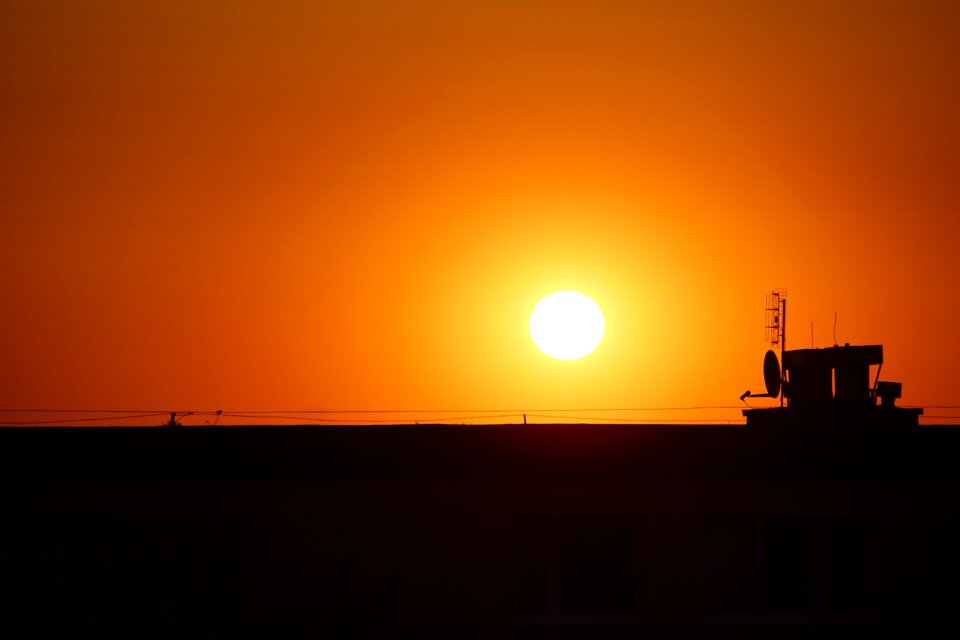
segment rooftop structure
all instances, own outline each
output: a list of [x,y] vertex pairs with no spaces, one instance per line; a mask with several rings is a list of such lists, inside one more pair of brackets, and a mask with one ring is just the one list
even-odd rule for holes
[[[924,410],[917,408],[908,409],[896,407],[896,400],[901,397],[902,383],[881,381],[879,377],[884,359],[882,345],[853,346],[847,344],[825,348],[786,350],[786,295],[781,291],[774,291],[768,299],[766,328],[771,346],[781,346],[779,361],[775,351],[769,350],[765,356],[763,369],[766,394],[753,394],[748,390],[741,396],[741,400],[752,397],[781,398],[780,407],[747,409],[743,411],[748,426],[804,428],[808,429],[848,427],[916,427]],[[871,366],[876,368],[871,383]]]

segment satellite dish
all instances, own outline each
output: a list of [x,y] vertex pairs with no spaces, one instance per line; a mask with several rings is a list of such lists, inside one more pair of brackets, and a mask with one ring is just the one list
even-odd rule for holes
[[777,397],[781,389],[781,377],[780,364],[776,353],[772,350],[768,350],[765,355],[763,367],[766,390],[770,397]]

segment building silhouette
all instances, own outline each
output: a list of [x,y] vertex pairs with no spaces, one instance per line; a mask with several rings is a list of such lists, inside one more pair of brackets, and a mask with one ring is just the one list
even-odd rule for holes
[[302,637],[385,637],[402,633],[428,637],[620,638],[653,637],[851,637],[893,632],[917,636],[957,633],[960,580],[959,431],[951,427],[851,424],[820,428],[749,426],[523,425],[497,426],[66,428],[0,429],[0,624],[7,638],[59,634],[137,637],[247,633]]

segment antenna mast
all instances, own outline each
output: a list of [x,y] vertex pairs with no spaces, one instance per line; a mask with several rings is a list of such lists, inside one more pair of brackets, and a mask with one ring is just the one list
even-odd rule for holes
[[[767,297],[765,320],[765,326],[767,338],[771,346],[780,346],[780,362],[783,363],[783,356],[785,351],[786,337],[786,289],[774,289]],[[781,408],[784,404],[784,393],[780,394]],[[783,374],[785,378],[785,369]]]

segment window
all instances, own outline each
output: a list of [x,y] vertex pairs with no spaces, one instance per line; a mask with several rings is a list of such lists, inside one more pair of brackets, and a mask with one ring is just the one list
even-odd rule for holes
[[809,524],[801,521],[784,520],[767,523],[765,534],[766,610],[773,613],[809,613],[812,608],[813,584],[813,556],[811,528]]
[[245,563],[250,554],[251,523],[238,519],[200,518],[179,520],[163,518],[138,519],[92,516],[50,518],[2,522],[0,535],[0,628],[16,630],[22,623],[31,635],[76,635],[77,629],[113,631],[108,635],[136,635],[116,631],[140,629],[145,625],[175,625],[187,622],[229,619],[236,625],[245,613],[252,582]]
[[514,528],[514,554],[516,573],[516,604],[519,613],[626,613],[635,610],[636,590],[636,528],[630,519],[593,517],[589,518],[537,518],[516,520]]
[[871,602],[871,584],[872,580],[871,565],[872,545],[871,530],[866,523],[852,520],[838,520],[827,523],[824,528],[825,584],[825,606],[828,613],[860,613],[868,610]]
[[710,518],[704,524],[704,558],[705,562],[704,591],[706,610],[717,613],[755,613],[757,608],[757,524],[753,518]]
[[541,519],[524,519],[516,522],[514,528],[514,561],[516,572],[516,600],[517,610],[522,613],[547,613],[550,608],[550,586],[553,569],[552,557],[553,553],[552,546],[553,542],[548,520]]
[[927,558],[928,587],[927,600],[931,613],[935,616],[954,617],[960,597],[960,520],[953,518],[935,519],[929,527]]
[[873,529],[869,520],[842,518],[821,520],[807,519],[782,519],[760,520],[752,518],[716,517],[704,521],[704,605],[707,612],[715,614],[845,616],[868,613],[873,605],[874,564]]

